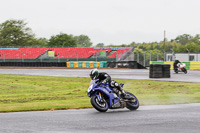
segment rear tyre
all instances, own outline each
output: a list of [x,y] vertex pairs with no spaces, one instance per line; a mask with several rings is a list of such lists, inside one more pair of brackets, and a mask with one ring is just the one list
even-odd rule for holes
[[178,69],[175,69],[175,73],[178,73]]
[[130,110],[135,110],[139,108],[139,102],[135,95],[131,94],[133,93],[125,92],[128,94],[134,97],[135,101],[133,102],[126,102],[126,108],[128,108]]
[[108,105],[106,101],[104,99],[103,102],[100,102],[97,97],[98,96],[92,96],[91,99],[91,101],[90,101],[93,107],[100,112],[106,112],[108,109]]

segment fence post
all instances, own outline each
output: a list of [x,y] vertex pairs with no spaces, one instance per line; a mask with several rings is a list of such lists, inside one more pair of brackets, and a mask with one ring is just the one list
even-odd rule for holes
[[157,62],[159,59],[158,51],[156,49],[157,55]]
[[165,62],[165,51],[163,49],[164,57],[163,61]]
[[143,52],[144,54],[144,68],[145,66],[145,52]]
[[151,62],[151,53],[148,49],[148,51],[150,55],[149,57],[150,59]]
[[171,47],[172,53],[172,61],[174,61],[174,55],[175,57],[174,51]]
[[139,64],[139,55],[138,51],[136,51],[137,53],[137,61]]
[[190,62],[190,58],[189,60],[190,55],[190,51],[187,49],[186,49],[188,52],[188,62]]

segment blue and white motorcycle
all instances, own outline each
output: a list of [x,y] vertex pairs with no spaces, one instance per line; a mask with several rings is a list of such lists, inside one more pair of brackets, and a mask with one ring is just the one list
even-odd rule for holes
[[[92,80],[90,83],[88,90],[88,95],[91,99],[90,101],[93,107],[97,110],[101,112],[105,112],[109,109],[114,109],[123,108],[125,107],[131,110],[135,110],[138,109],[139,105],[139,102],[137,98],[132,93],[126,92],[127,95],[129,95],[130,99],[123,99],[120,92],[115,88],[110,87],[108,83],[102,84],[98,84],[98,80]],[[124,84],[122,83],[119,84],[122,88]]]

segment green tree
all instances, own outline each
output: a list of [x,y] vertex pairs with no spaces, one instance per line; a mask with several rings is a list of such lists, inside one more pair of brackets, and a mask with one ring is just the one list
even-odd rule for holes
[[39,47],[40,46],[48,46],[48,39],[44,38],[39,38],[40,39],[37,39]]
[[0,24],[0,45],[3,46],[28,46],[37,45],[38,42],[35,36],[32,32],[31,28],[27,27],[27,23],[26,23],[22,20],[8,20]]
[[135,48],[139,45],[137,43],[133,42],[129,44],[128,47],[133,47]]
[[49,38],[48,46],[55,47],[55,46],[64,47],[76,47],[77,46],[76,41],[72,35],[68,35],[63,33],[61,33],[55,36],[51,36],[50,40]]
[[200,34],[198,34],[189,41],[192,42],[193,42],[199,45],[200,45]]
[[[175,38],[175,41],[182,44],[183,45],[184,45],[189,42],[192,37],[191,35],[187,34],[182,34],[184,35],[179,35],[179,36]],[[172,39],[172,41],[173,41],[173,40]]]
[[99,43],[95,46],[98,47],[104,47],[104,43]]
[[92,42],[91,42],[89,37],[86,35],[81,35],[79,36],[75,36],[74,38],[76,41],[78,47],[88,47],[92,46]]
[[190,42],[186,44],[185,47],[187,49],[191,52],[199,52],[199,45],[193,42]]

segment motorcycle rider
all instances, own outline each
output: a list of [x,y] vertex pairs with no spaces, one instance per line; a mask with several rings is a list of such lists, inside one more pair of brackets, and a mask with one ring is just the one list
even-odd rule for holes
[[99,72],[98,69],[94,68],[96,69],[92,69],[90,72],[90,78],[93,80],[99,79],[98,85],[99,84],[109,83],[109,85],[113,88],[117,88],[121,93],[123,98],[127,99],[131,99],[133,98],[128,95],[128,93],[127,95],[123,89],[116,81],[112,80],[111,79],[110,75],[106,74],[108,73],[103,72]]
[[182,63],[176,58],[174,62],[174,70],[177,70],[178,66],[177,65],[178,63]]

